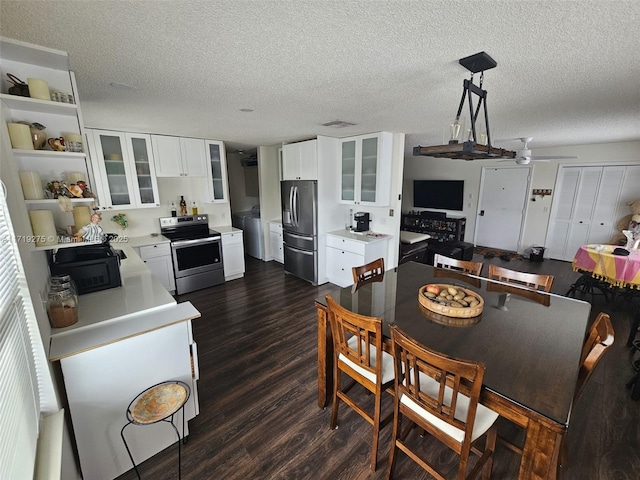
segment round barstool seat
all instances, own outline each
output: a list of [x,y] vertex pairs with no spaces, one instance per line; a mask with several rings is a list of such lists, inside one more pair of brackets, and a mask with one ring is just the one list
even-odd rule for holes
[[[190,397],[190,389],[186,383],[179,381],[165,381],[152,386],[142,392],[132,400],[127,409],[126,414],[128,422],[121,428],[121,436],[128,454],[139,479],[141,478],[131,452],[124,436],[124,429],[131,424],[141,426],[164,422],[171,424],[178,438],[178,450],[179,478],[181,478],[181,443],[186,443],[184,436],[184,406]],[[183,442],[180,441],[181,436],[173,421],[174,415],[182,409],[182,432]]]

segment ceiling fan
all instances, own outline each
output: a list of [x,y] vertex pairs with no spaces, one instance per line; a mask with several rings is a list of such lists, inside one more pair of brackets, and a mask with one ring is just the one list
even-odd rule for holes
[[511,159],[499,160],[502,161],[513,161],[520,165],[527,165],[533,162],[548,162],[553,159],[572,159],[579,158],[576,156],[532,156],[531,151],[528,147],[528,143],[532,141],[534,137],[522,137],[518,138],[524,143],[523,148],[519,149],[516,153],[516,157]]

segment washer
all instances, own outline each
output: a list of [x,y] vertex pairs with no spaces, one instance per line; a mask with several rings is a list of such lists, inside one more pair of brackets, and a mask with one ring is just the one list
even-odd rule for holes
[[263,237],[262,226],[259,210],[254,207],[251,211],[239,212],[232,214],[232,226],[243,230],[243,234],[245,254],[264,261]]

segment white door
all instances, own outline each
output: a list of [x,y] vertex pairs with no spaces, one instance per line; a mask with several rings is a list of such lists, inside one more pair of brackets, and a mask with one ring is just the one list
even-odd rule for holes
[[511,251],[517,251],[519,247],[526,207],[526,201],[528,196],[531,167],[484,167],[482,171],[480,196],[476,221],[474,243],[477,245]]

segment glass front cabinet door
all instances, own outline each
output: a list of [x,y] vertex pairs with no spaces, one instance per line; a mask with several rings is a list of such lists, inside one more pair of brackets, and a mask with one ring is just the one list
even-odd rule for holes
[[206,140],[207,160],[207,170],[209,193],[209,200],[213,203],[223,203],[228,201],[228,193],[227,176],[225,151],[223,142],[217,141]]
[[392,134],[385,132],[374,134],[364,135],[342,139],[341,143],[340,198],[341,203],[359,205],[384,206],[389,205],[390,197],[392,150]]
[[87,130],[92,146],[91,158],[97,178],[98,201],[102,209],[123,208],[138,208],[159,206],[159,198],[151,147],[150,135],[96,130]]

